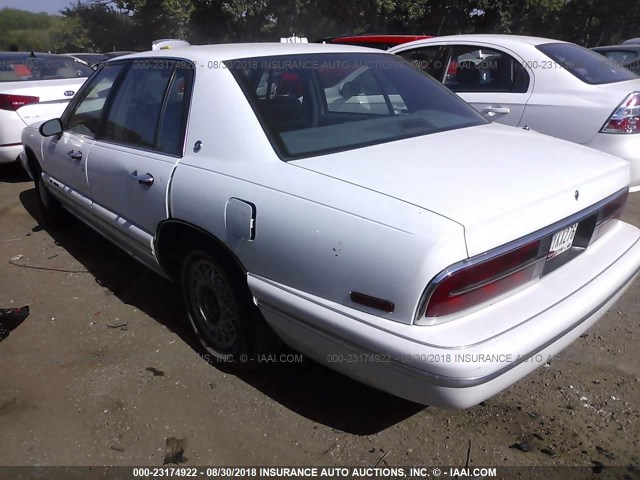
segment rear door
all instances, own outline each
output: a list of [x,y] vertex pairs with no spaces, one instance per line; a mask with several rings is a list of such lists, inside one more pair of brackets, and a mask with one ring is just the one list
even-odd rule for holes
[[174,169],[182,155],[193,73],[192,66],[163,59],[144,59],[122,64],[126,70],[125,75],[105,114],[104,124],[92,149],[90,161],[87,168],[89,185],[93,202],[93,211],[99,221],[118,237],[123,235],[133,250],[152,251],[151,243],[160,222],[168,217],[168,188]]
[[445,85],[474,107],[488,119],[500,123],[516,126],[520,123],[527,103],[533,90],[533,73],[526,67],[525,62],[512,52],[500,47],[477,44],[456,44],[448,43],[411,48],[397,53]]
[[480,45],[452,45],[452,49],[443,83],[490,120],[507,125],[518,126],[523,115],[527,103],[533,90],[533,77],[523,65],[524,62],[505,49]]

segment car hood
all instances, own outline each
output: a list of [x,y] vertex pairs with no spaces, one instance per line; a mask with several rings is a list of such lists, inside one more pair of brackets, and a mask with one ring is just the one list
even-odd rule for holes
[[464,226],[469,256],[473,256],[545,227],[594,204],[611,194],[627,186],[629,182],[629,167],[627,162],[601,152],[533,132],[495,124],[489,124],[392,142],[344,152],[293,161],[294,165],[401,200],[446,217]]

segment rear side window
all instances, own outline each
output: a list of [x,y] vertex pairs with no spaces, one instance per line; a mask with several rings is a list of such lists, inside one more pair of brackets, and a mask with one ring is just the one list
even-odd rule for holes
[[182,154],[182,143],[187,112],[187,104],[193,71],[189,68],[177,68],[174,62],[162,60],[134,61],[119,86],[107,115],[103,132],[99,139],[126,145],[178,155]]
[[176,155],[182,155],[184,139],[189,108],[189,101],[193,75],[193,69],[189,68],[177,68],[169,87],[165,105],[159,123],[155,149],[164,153]]
[[577,45],[569,43],[549,43],[538,45],[536,48],[583,82],[595,85],[613,83],[629,80],[637,79],[637,76],[623,67],[615,65],[603,58],[603,56],[593,51]]
[[146,148],[152,148],[154,144],[155,134],[165,94],[173,72],[173,64],[161,63],[155,69],[137,68],[137,64],[130,68],[119,88],[107,117],[104,133],[100,138],[118,143]]
[[498,92],[521,93],[527,92],[529,85],[529,75],[521,64],[507,53],[497,50],[486,48],[480,49],[476,46],[459,45],[454,47],[448,64],[444,83],[447,87],[456,92]]

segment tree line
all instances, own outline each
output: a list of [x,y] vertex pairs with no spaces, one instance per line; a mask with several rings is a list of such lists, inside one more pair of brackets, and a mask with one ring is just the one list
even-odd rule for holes
[[153,40],[161,38],[181,38],[197,44],[256,41],[275,41],[294,34],[313,40],[343,34],[373,33],[443,35],[465,33],[505,33],[540,36],[570,41],[586,46],[592,46],[621,43],[625,39],[640,36],[640,0],[395,0],[353,0],[341,3],[324,0],[115,0],[77,0],[58,15],[35,14],[5,9],[0,12],[0,42],[17,44],[21,50],[82,51],[148,50]]

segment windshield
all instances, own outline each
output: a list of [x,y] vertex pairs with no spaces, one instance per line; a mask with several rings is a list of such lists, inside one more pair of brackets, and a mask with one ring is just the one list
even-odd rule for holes
[[538,49],[583,82],[595,85],[613,83],[635,79],[638,77],[626,69],[608,60],[601,55],[591,50],[569,43],[549,43],[536,46]]
[[64,56],[49,55],[40,57],[24,54],[24,56],[18,55],[0,55],[0,82],[10,82],[40,80],[70,78],[87,77],[93,73],[92,69],[86,65],[72,58]]
[[281,158],[286,160],[350,149],[443,131],[488,123],[479,114],[447,89],[399,57],[390,54],[362,53],[329,53],[242,59],[225,62],[245,93],[274,148]]

